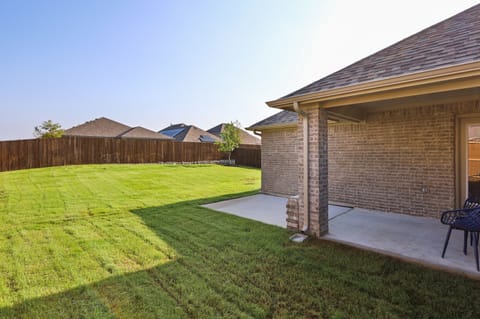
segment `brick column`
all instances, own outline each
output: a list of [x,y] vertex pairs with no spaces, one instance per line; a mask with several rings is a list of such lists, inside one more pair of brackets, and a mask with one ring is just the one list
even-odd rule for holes
[[[308,208],[310,213],[309,234],[318,237],[322,236],[328,233],[328,138],[327,117],[326,110],[316,105],[306,106],[301,108],[308,116],[309,157],[308,162],[309,169],[308,172],[308,193],[309,203]],[[304,146],[303,135],[303,125],[305,125],[305,117],[300,115],[297,128],[298,144],[299,178],[298,182],[299,200],[299,207],[300,213],[299,220],[300,228],[303,228],[305,212],[304,197],[304,183],[303,179],[304,173],[304,167],[303,150]]]

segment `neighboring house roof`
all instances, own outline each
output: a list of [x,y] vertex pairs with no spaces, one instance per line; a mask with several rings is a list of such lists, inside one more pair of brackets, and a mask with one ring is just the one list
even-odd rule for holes
[[144,138],[166,139],[171,140],[171,138],[167,136],[142,127],[135,127],[133,128],[129,126],[104,117],[103,117],[90,121],[88,121],[80,125],[71,128],[64,131],[64,136],[75,136],[98,137]]
[[[252,135],[240,128],[237,128],[239,132],[240,142],[240,144],[261,145],[261,140],[258,138]],[[208,132],[212,133],[218,137],[220,137],[220,132],[221,134],[224,130],[226,123],[222,123],[208,130]]]
[[158,132],[164,134],[173,138],[177,141],[186,142],[203,142],[212,143],[220,140],[218,137],[193,125],[188,125],[182,123],[171,125]]
[[154,139],[158,139],[173,140],[172,138],[166,135],[138,126],[134,127],[123,133],[119,136],[117,137],[126,138],[139,138]]
[[259,130],[271,128],[278,128],[282,127],[295,126],[298,120],[298,114],[291,111],[283,110],[273,115],[254,124],[246,129],[253,130]]
[[226,124],[227,123],[222,123],[208,130],[207,131],[219,137],[220,135],[220,133],[222,133]]
[[[432,26],[338,71],[287,95],[276,101],[327,91],[350,87],[383,79],[387,79],[446,68],[480,61],[480,3],[456,15]],[[274,100],[268,104],[274,106]]]
[[84,123],[66,130],[65,129],[64,135],[69,136],[79,136],[102,137],[116,137],[130,129],[131,127],[104,117],[102,117],[91,121],[88,121]]

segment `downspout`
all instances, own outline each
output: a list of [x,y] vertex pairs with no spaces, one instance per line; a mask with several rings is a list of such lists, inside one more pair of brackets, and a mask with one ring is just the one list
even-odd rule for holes
[[304,210],[304,220],[302,230],[302,232],[307,233],[309,230],[310,219],[309,204],[309,156],[309,139],[308,134],[309,130],[308,121],[308,113],[300,110],[298,102],[293,102],[293,109],[297,114],[303,118],[303,180],[303,188],[304,192],[303,196]]
[[256,135],[261,137],[262,136],[261,131],[253,130],[253,133]]

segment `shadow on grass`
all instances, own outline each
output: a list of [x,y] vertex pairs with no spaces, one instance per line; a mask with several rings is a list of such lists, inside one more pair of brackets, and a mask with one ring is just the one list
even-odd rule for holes
[[0,309],[0,318],[184,318],[188,317],[185,313],[161,286],[155,282],[164,272],[173,271],[175,267],[174,262],[150,269],[112,277],[98,282],[39,298],[30,299],[13,306]]
[[11,307],[0,309],[0,317],[15,318],[237,318],[245,317],[264,318],[367,318],[378,317],[401,318],[453,318],[461,314],[461,318],[474,318],[480,311],[480,303],[475,296],[480,295],[480,287],[478,282],[409,264],[387,257],[324,241],[311,241],[301,246],[288,242],[287,230],[200,207],[202,204],[249,195],[254,192],[243,193],[132,210],[155,234],[177,252],[170,262],[140,271],[114,276],[104,280],[44,297],[28,300]]
[[[155,234],[170,245],[178,254],[169,262],[149,269],[117,275],[91,284],[78,287],[43,297],[29,299],[10,307],[0,308],[0,318],[151,318],[214,317],[220,313],[234,315],[236,307],[227,302],[223,302],[224,306],[207,305],[218,299],[218,293],[205,289],[205,284],[191,268],[188,261],[191,256],[189,248],[195,240],[195,229],[204,236],[210,226],[201,221],[209,220],[213,222],[218,220],[227,225],[229,217],[202,207],[199,205],[256,194],[256,191],[251,191],[190,201],[180,202],[168,205],[132,210],[132,213],[140,217],[147,226],[154,227]],[[200,259],[199,255],[195,255],[194,259]],[[247,224],[254,222],[242,221]],[[210,249],[203,245],[203,249]],[[185,229],[188,229],[188,236]]]

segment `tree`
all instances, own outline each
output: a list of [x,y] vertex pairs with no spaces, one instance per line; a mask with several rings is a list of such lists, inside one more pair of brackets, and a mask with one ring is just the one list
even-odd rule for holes
[[223,131],[220,133],[221,141],[215,142],[219,147],[220,151],[228,154],[228,159],[230,163],[231,159],[231,153],[240,145],[240,141],[239,130],[236,125],[232,122],[225,124]]
[[53,123],[53,121],[49,120],[48,121],[44,121],[40,126],[36,126],[34,129],[34,136],[41,138],[59,138],[63,136],[64,131],[59,123]]

